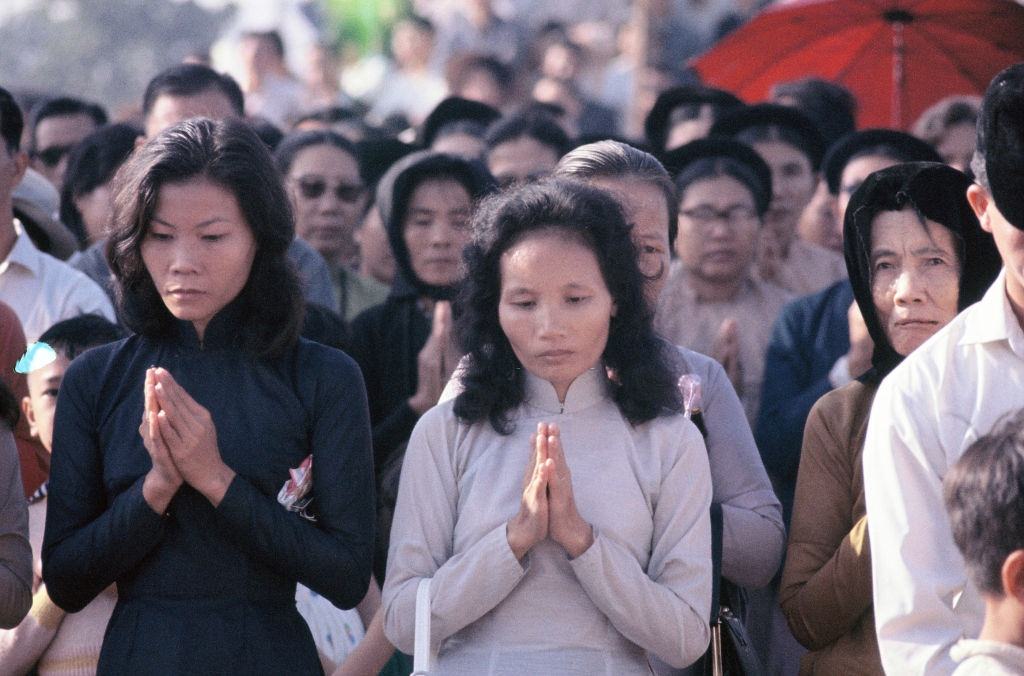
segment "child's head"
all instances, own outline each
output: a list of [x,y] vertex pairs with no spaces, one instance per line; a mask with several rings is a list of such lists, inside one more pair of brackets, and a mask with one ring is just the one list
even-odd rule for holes
[[944,484],[945,501],[951,524],[954,539],[964,558],[970,579],[984,596],[994,599],[1013,597],[1024,602],[1024,409],[1003,418],[990,432],[973,443],[946,476]]
[[123,330],[98,315],[88,314],[59,322],[51,327],[40,337],[39,342],[48,344],[56,352],[56,359],[52,362],[27,373],[28,395],[22,399],[22,409],[29,424],[32,435],[38,438],[48,453],[52,448],[53,429],[58,390],[65,371],[72,360],[87,349],[120,339],[124,336]]

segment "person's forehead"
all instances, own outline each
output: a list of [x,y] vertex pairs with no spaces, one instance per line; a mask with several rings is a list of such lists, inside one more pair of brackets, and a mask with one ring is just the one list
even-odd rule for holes
[[35,130],[36,142],[37,147],[44,148],[59,145],[73,145],[78,143],[98,127],[92,117],[84,113],[74,113],[72,114],[50,116],[43,119],[38,123]]
[[221,120],[238,116],[229,98],[222,92],[216,89],[209,89],[194,94],[186,95],[164,94],[157,96],[146,120],[147,136],[153,136],[167,128],[194,117],[205,117],[216,120]]
[[29,391],[31,395],[37,395],[42,390],[51,385],[53,382],[62,378],[70,362],[65,355],[58,353],[56,359],[52,362],[42,367],[37,368],[29,372],[26,377]]

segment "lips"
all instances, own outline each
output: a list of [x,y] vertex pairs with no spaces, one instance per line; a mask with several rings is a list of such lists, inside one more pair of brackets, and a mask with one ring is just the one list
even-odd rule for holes
[[554,362],[561,361],[573,355],[572,350],[560,349],[552,349],[537,354],[537,358],[549,362]]
[[171,289],[167,292],[170,296],[180,300],[187,300],[196,298],[206,293],[198,289],[178,288],[174,289]]

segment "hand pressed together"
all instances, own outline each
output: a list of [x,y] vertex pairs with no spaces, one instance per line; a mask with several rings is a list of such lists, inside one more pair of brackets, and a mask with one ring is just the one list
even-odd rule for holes
[[174,379],[166,369],[150,367],[147,371],[145,387],[145,412],[140,432],[154,465],[145,480],[144,495],[154,511],[163,512],[182,483],[187,483],[201,493],[215,506],[219,504],[235,474],[221,459],[214,423],[208,411],[194,400]]
[[507,535],[510,546],[517,559],[521,559],[537,543],[549,537],[563,548],[570,558],[576,558],[587,550],[593,542],[593,528],[579,515],[573,494],[571,474],[564,455],[558,426],[548,423],[539,423],[537,431],[531,438],[533,452],[525,472],[520,510],[507,524]]

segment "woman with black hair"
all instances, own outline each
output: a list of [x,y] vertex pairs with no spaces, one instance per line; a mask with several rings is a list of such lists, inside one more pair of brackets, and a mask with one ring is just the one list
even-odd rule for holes
[[983,232],[965,197],[971,180],[957,170],[939,163],[918,162],[896,165],[870,174],[850,200],[844,223],[844,247],[855,299],[874,344],[871,369],[856,381],[822,396],[810,411],[801,452],[790,536],[778,600],[794,635],[809,651],[801,661],[801,674],[883,674],[873,614],[871,561],[862,462],[869,413],[880,382],[909,354],[954,318],[958,312],[981,299],[1002,266],[991,236]]
[[707,648],[711,589],[710,522],[711,483],[705,447],[697,428],[683,416],[666,344],[654,334],[635,248],[618,204],[606,192],[572,181],[555,179],[514,189],[486,202],[477,215],[459,326],[460,342],[468,357],[461,379],[464,390],[454,399],[432,409],[418,422],[407,448],[393,530],[384,598],[386,634],[401,650],[413,649],[414,610],[419,580],[430,577],[432,644],[439,647],[439,669],[448,674],[650,674],[646,651],[679,668],[694,662]]
[[[100,654],[99,673],[322,673],[310,631],[295,608],[295,584],[299,581],[340,607],[352,607],[362,599],[370,579],[373,503],[369,424],[362,380],[355,364],[342,352],[299,338],[302,315],[299,285],[285,255],[294,233],[284,188],[264,145],[248,127],[236,121],[215,122],[199,119],[167,129],[134,154],[120,173],[108,257],[117,281],[121,315],[135,336],[86,352],[68,368],[60,389],[54,430],[49,505],[43,545],[43,579],[55,604],[73,613],[115,581],[120,594]],[[281,501],[279,494],[296,469],[312,458],[312,480],[304,499]]]
[[113,207],[112,179],[119,168],[133,152],[141,131],[128,124],[114,124],[99,128],[84,139],[71,151],[61,190],[60,215],[61,222],[69,228],[78,240],[81,250],[106,237],[106,229],[110,226]]

